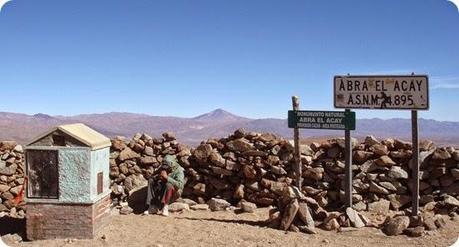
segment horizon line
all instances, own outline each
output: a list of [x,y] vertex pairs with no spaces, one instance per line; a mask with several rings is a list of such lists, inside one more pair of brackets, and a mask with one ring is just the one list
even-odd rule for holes
[[[72,115],[62,115],[60,114],[56,115],[52,115],[41,112],[35,113],[36,114],[18,112],[0,111],[0,114],[11,114],[24,115],[32,117],[39,115],[43,115],[48,116],[54,118],[58,118],[60,117],[65,118],[69,118],[81,116],[86,115],[95,115],[118,114],[124,114],[143,115],[149,117],[175,118],[188,119],[195,119],[204,115],[215,112],[220,110],[225,112],[236,117],[243,118],[250,120],[266,120],[270,119],[275,120],[287,120],[287,118],[269,117],[255,118],[238,115],[222,108],[217,108],[217,109],[191,117],[185,117],[169,115],[168,116],[164,115],[153,115],[148,113],[138,112],[115,111],[111,111],[98,113],[99,112],[87,113],[83,113]],[[389,120],[412,120],[409,118],[403,118],[399,117],[389,118],[382,118],[375,117],[371,118],[355,118],[361,120],[380,120],[384,121]],[[444,122],[459,123],[459,121],[444,120],[440,120],[429,118],[424,118],[420,117],[419,120],[430,120],[440,122]]]

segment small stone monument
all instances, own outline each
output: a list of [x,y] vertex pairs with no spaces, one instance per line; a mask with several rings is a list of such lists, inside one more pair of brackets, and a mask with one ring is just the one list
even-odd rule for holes
[[83,124],[71,124],[56,127],[37,137],[26,146],[26,174],[28,178],[28,183],[26,189],[26,227],[27,239],[32,240],[62,238],[76,238],[80,239],[93,238],[109,217],[110,200],[109,157],[111,143],[110,139]]

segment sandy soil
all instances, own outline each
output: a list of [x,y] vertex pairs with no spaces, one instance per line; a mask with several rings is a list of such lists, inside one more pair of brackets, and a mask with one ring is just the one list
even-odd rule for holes
[[451,246],[459,236],[459,222],[447,221],[447,226],[439,231],[431,232],[420,238],[409,238],[405,236],[387,237],[379,229],[367,228],[346,232],[329,232],[320,230],[317,235],[309,235],[302,233],[292,233],[264,227],[263,222],[268,216],[268,209],[259,209],[254,213],[237,214],[232,211],[223,212],[193,211],[176,214],[172,214],[169,218],[156,215],[145,216],[135,215],[119,216],[121,215],[111,216],[111,223],[104,228],[95,240],[53,240],[17,243],[10,246],[44,246],[48,247],[61,246],[187,246],[347,246],[351,247],[363,246]]

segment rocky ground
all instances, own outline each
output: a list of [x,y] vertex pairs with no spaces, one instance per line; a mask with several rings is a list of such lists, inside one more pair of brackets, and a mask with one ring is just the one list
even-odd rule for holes
[[257,209],[254,213],[246,213],[238,214],[233,211],[221,211],[217,212],[205,211],[186,211],[174,214],[167,218],[155,215],[146,216],[134,215],[117,215],[111,216],[111,223],[104,228],[95,240],[53,240],[30,242],[15,242],[14,237],[10,235],[3,236],[3,240],[11,246],[44,246],[48,247],[61,246],[306,246],[414,246],[451,246],[459,237],[459,221],[446,220],[446,227],[428,233],[424,236],[419,238],[410,238],[404,235],[394,236],[389,237],[376,228],[363,228],[340,232],[317,229],[318,233],[313,235],[293,232],[287,232],[266,227],[264,223],[269,214],[267,208]]

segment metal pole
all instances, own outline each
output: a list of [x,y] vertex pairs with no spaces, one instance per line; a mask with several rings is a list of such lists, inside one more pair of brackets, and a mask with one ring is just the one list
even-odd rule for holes
[[[301,191],[302,183],[302,171],[301,162],[300,151],[299,134],[299,130],[298,128],[294,128],[294,144],[295,148],[294,153],[295,168],[296,178],[296,185]],[[297,96],[292,96],[292,106],[294,111],[298,111],[300,107],[299,106],[299,97]]]
[[412,161],[412,184],[413,182],[412,190],[413,188],[412,195],[412,215],[417,216],[419,212],[419,189],[420,185],[419,172],[419,151],[418,128],[418,121],[417,110],[411,111],[412,125],[412,150],[413,154]]
[[[345,199],[346,207],[352,207],[352,190],[353,192],[352,183],[352,151],[351,134],[350,130],[345,129],[345,134]],[[350,113],[350,109],[345,109],[347,115]]]

